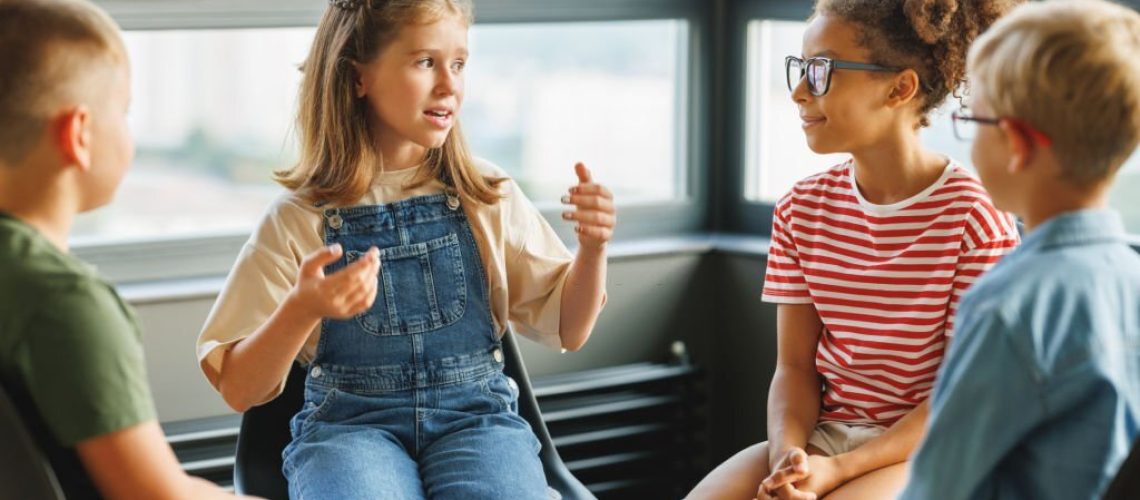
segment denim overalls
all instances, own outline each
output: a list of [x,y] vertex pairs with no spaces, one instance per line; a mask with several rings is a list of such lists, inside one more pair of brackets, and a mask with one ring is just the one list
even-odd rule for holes
[[348,320],[324,320],[316,355],[308,368],[304,406],[291,422],[293,440],[282,453],[292,499],[371,499],[440,498],[546,499],[547,489],[538,453],[540,445],[528,423],[517,414],[517,386],[502,373],[504,358],[491,316],[486,275],[468,220],[455,195],[437,193],[390,204],[324,210],[325,244],[341,243],[346,257],[326,270],[332,273],[362,256],[372,245],[381,249],[377,298],[369,311]]

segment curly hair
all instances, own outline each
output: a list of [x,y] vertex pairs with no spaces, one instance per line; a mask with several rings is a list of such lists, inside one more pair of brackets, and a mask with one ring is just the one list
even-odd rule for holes
[[1001,16],[1025,0],[817,0],[814,16],[823,15],[835,16],[861,28],[860,45],[870,51],[873,62],[881,65],[913,69],[919,76],[923,101],[920,112],[922,126],[929,126],[928,114],[943,103],[949,95],[962,96],[957,92],[965,85],[966,63],[969,46],[975,38]]

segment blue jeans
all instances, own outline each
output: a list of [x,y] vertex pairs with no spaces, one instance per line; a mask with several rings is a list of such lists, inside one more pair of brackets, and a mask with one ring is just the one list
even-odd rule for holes
[[326,320],[306,382],[304,408],[290,421],[293,440],[283,452],[285,476],[293,499],[547,499],[545,478],[538,456],[540,445],[528,423],[517,414],[517,385],[502,373],[504,356],[491,318],[484,269],[464,212],[442,194],[411,199],[388,205],[325,210],[325,241],[343,245],[346,257],[327,270],[333,273],[376,245],[380,250],[381,269],[376,300],[370,311],[344,321]]

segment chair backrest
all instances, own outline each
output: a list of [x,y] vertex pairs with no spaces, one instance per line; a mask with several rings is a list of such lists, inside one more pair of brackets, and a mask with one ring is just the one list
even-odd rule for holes
[[49,462],[32,438],[19,412],[2,385],[0,385],[0,498],[63,500],[64,496]]
[[[243,415],[237,446],[234,470],[234,490],[241,494],[259,496],[271,500],[288,498],[287,482],[283,475],[281,452],[291,439],[288,420],[302,408],[306,371],[298,365],[294,365],[287,380],[283,394],[271,402],[251,409]],[[555,449],[533,393],[529,379],[513,334],[509,331],[503,338],[504,372],[515,380],[519,388],[519,413],[531,426],[542,445],[540,456],[549,486],[560,494],[564,500],[594,499],[593,495],[569,472]]]
[[1103,497],[1104,500],[1128,500],[1140,498],[1140,440],[1136,440],[1129,455],[1119,468],[1114,479],[1110,484]]
[[301,366],[294,364],[287,379],[284,391],[279,397],[265,404],[252,408],[243,414],[236,448],[233,480],[235,489],[240,494],[256,496],[272,500],[288,500],[287,481],[283,474],[281,453],[291,439],[289,420],[302,408],[306,372]]
[[564,500],[576,500],[595,499],[594,495],[570,472],[557,452],[534,395],[531,382],[513,333],[508,331],[502,340],[505,357],[504,373],[516,381],[519,389],[518,407],[520,416],[529,423],[541,444],[540,457],[549,487],[558,492]]

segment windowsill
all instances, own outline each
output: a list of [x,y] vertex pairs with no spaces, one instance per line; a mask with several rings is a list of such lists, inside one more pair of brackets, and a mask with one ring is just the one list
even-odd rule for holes
[[[761,258],[767,256],[771,238],[765,236],[736,233],[692,233],[669,237],[655,237],[611,243],[608,248],[609,262],[620,262],[674,255],[702,255],[716,253],[739,256]],[[118,289],[126,301],[133,304],[147,304],[200,299],[212,299],[220,292],[225,282],[225,275],[134,282],[118,285]],[[1129,235],[1128,240],[1132,247],[1140,253],[1140,236]]]
[[[650,238],[612,243],[608,246],[609,261],[619,262],[673,255],[703,255],[717,252],[735,255],[758,257],[766,256],[770,239],[766,237],[740,234],[714,233],[696,233],[682,236]],[[173,302],[200,299],[213,299],[221,290],[225,283],[225,276],[207,276],[207,277],[144,281],[122,284],[117,287],[124,300],[134,305]]]

